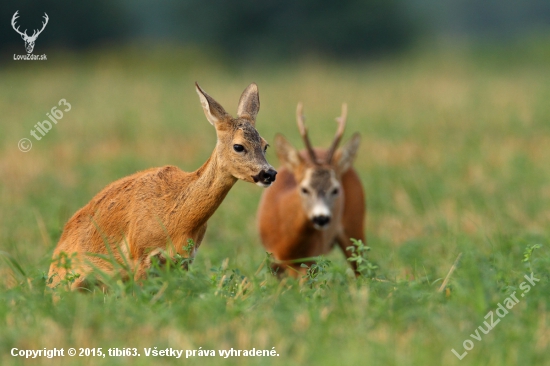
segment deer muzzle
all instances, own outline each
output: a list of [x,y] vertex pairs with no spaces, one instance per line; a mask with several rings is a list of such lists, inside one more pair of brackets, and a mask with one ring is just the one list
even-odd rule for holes
[[312,219],[313,224],[316,229],[321,230],[326,229],[331,220],[331,217],[326,215],[317,215],[319,216],[314,216]]
[[272,168],[266,169],[268,170],[263,169],[256,175],[252,176],[253,179],[255,183],[263,187],[267,187],[269,186],[275,181],[277,172]]

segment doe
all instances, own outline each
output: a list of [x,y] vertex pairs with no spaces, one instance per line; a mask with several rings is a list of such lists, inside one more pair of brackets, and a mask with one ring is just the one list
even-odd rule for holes
[[[65,226],[63,233],[54,251],[49,276],[52,280],[49,286],[54,287],[67,277],[68,266],[63,263],[71,257],[72,270],[81,275],[70,285],[73,290],[87,285],[86,277],[96,268],[110,275],[115,274],[116,268],[103,258],[110,256],[120,263],[129,263],[136,279],[142,278],[151,264],[151,257],[158,256],[161,261],[178,253],[184,257],[194,257],[205,234],[208,220],[216,210],[238,179],[268,187],[274,182],[277,173],[266,160],[265,153],[268,145],[254,127],[260,105],[257,84],[251,83],[241,95],[236,118],[231,117],[222,106],[195,84],[206,118],[215,128],[217,135],[217,143],[209,159],[195,172],[185,172],[174,166],[154,168],[139,172],[111,183],[100,192],[86,205],[75,213]],[[190,252],[184,246],[190,238],[196,244]],[[130,273],[121,273],[127,277]]]
[[[304,122],[301,102],[297,108],[297,124],[306,149],[299,152],[281,135],[276,136],[276,151],[281,164],[277,181],[271,188],[263,193],[258,210],[258,224],[262,245],[278,260],[272,266],[280,274],[290,268],[289,274],[295,275],[299,272],[301,263],[313,263],[305,258],[327,254],[336,243],[349,259],[352,254],[346,248],[352,245],[350,238],[364,241],[365,200],[362,185],[357,173],[352,167],[360,142],[360,136],[356,132],[346,145],[337,150],[344,131],[347,114],[347,105],[343,103],[341,116],[337,118],[338,128],[330,149],[312,148]],[[354,261],[351,266],[357,270]]]

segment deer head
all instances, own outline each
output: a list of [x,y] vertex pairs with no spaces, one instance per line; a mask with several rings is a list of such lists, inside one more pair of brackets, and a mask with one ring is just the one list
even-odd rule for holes
[[328,228],[334,212],[335,205],[343,203],[342,196],[341,175],[351,167],[356,155],[360,141],[359,133],[354,134],[351,140],[344,146],[337,150],[345,127],[347,112],[347,105],[343,103],[341,116],[337,118],[338,128],[332,144],[328,150],[316,150],[312,147],[304,121],[301,102],[297,108],[297,122],[300,133],[306,147],[305,154],[302,154],[295,148],[281,135],[276,136],[276,148],[279,159],[285,166],[293,172],[297,185],[303,208],[316,229],[321,230]]
[[13,16],[11,23],[14,30],[19,34],[20,34],[25,43],[25,47],[28,54],[32,53],[35,45],[35,42],[40,33],[43,31],[47,24],[49,19],[46,12],[44,16],[45,22],[42,22],[42,29],[38,30],[34,30],[33,34],[30,36],[27,35],[26,30],[23,32],[19,31],[19,25],[16,29],[16,20],[19,16],[18,15],[18,10]]
[[255,128],[255,124],[260,105],[257,85],[253,82],[245,89],[240,98],[237,113],[237,118],[233,118],[225,111],[223,107],[205,92],[196,83],[196,90],[199,96],[206,118],[216,129],[218,140],[216,148],[217,160],[221,165],[220,169],[230,174],[235,178],[254,183],[262,187],[269,187],[274,180],[277,173],[267,161],[265,155],[268,145],[266,141],[261,137]]

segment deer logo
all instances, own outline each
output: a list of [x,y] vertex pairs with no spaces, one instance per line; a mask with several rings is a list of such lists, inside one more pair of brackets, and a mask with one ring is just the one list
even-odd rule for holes
[[38,30],[34,30],[33,34],[30,36],[27,35],[27,29],[23,32],[19,31],[19,25],[16,29],[16,20],[19,16],[17,10],[12,18],[11,24],[14,30],[19,34],[20,34],[25,43],[25,48],[28,54],[32,53],[34,48],[36,39],[41,33],[47,25],[49,19],[46,12],[44,16],[45,22],[42,22],[42,29]]

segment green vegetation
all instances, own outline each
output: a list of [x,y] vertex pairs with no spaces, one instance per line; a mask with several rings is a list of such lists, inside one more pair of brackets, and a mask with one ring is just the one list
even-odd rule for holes
[[[550,356],[549,312],[550,242],[550,50],[545,42],[511,50],[418,52],[398,60],[391,59],[342,65],[312,60],[285,66],[225,67],[222,62],[178,50],[129,50],[79,56],[50,52],[46,63],[17,62],[0,70],[0,108],[3,118],[0,128],[0,365],[32,363],[10,355],[10,349],[77,348],[137,348],[142,357],[97,358],[87,357],[42,358],[31,364],[106,365],[188,364],[195,365],[546,365]],[[300,147],[294,116],[296,103],[302,100],[313,144],[328,146],[336,128],[334,121],[344,100],[349,104],[347,137],[358,130],[364,139],[355,165],[363,181],[368,201],[367,248],[356,242],[356,259],[366,275],[356,280],[338,249],[308,269],[304,279],[276,279],[271,273],[255,227],[255,212],[262,189],[239,181],[210,221],[208,232],[188,273],[176,265],[152,268],[152,275],[141,283],[107,279],[108,292],[73,293],[58,289],[59,301],[55,305],[45,283],[52,252],[67,219],[108,183],[141,169],[170,164],[189,171],[197,168],[209,157],[216,140],[214,129],[205,119],[192,82],[196,81],[234,114],[240,92],[253,80],[259,85],[262,104],[256,128],[270,143],[279,131]],[[190,350],[275,349],[279,357],[193,357],[186,360],[145,356],[143,348]],[[38,142],[29,133],[63,97],[73,108]],[[472,339],[487,314],[515,292],[519,301],[488,335],[478,331],[481,340]],[[521,286],[531,272],[540,280],[527,294]],[[463,354],[463,341],[470,339],[475,347],[460,361],[450,350]],[[33,140],[32,150],[23,154],[16,146],[21,137]],[[439,289],[459,254],[463,253],[444,288]],[[267,160],[278,166],[274,151],[270,148]]]

